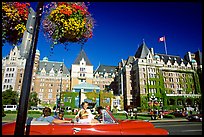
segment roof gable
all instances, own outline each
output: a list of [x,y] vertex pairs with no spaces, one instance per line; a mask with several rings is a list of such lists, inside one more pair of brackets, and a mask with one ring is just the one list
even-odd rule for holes
[[135,57],[138,58],[146,58],[148,54],[149,52],[150,54],[150,51],[147,47],[145,43],[144,41],[138,49],[136,53],[135,52]]
[[86,65],[92,65],[87,56],[84,50],[82,49],[78,55],[76,59],[73,64],[78,64],[79,65],[81,60],[82,60],[83,57],[86,62]]

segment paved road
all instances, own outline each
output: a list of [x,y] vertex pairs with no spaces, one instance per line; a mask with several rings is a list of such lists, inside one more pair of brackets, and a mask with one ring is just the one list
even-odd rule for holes
[[181,121],[172,121],[168,122],[151,122],[153,123],[155,127],[159,128],[163,128],[169,131],[169,135],[202,135],[202,122],[197,122]]

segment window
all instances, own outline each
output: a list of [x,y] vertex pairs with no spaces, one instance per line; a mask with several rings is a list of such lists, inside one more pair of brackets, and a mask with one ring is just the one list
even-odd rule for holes
[[51,90],[50,88],[48,92],[52,92],[52,88]]
[[143,89],[144,94],[146,94],[146,88]]
[[85,71],[85,68],[80,68],[80,71]]
[[48,99],[51,99],[52,97],[52,93],[48,93]]
[[43,98],[43,93],[39,93],[39,99],[42,100]]

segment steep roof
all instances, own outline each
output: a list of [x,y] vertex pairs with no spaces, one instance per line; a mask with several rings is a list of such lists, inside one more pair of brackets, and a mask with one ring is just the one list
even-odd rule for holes
[[195,58],[198,64],[201,65],[202,65],[202,52],[199,50],[195,52],[195,56],[197,56]]
[[143,42],[140,46],[135,54],[135,57],[138,58],[146,58],[148,54],[149,52],[150,54],[150,51],[147,47],[144,41]]
[[171,63],[174,63],[176,60],[179,65],[180,65],[182,61],[185,65],[188,63],[185,59],[183,59],[179,56],[171,55],[161,54],[157,54],[156,52],[155,56],[157,55],[162,59],[164,59],[162,60],[166,63],[167,63],[169,59]]
[[40,60],[39,65],[38,71],[41,71],[44,67],[45,69],[45,70],[48,74],[52,68],[54,69],[55,73],[59,71],[61,67],[62,64],[63,66],[63,72],[62,70],[63,74],[69,74],[69,71],[63,62],[48,61],[48,58],[43,58],[43,60]]
[[92,65],[87,56],[84,50],[82,48],[81,50],[73,64],[80,64],[80,62],[82,59],[83,57],[86,62],[86,65]]
[[108,73],[113,73],[117,70],[115,70],[117,66],[101,65],[96,69],[95,73],[96,72],[104,72],[104,71]]
[[134,62],[134,56],[129,56],[127,60],[126,65],[128,65]]

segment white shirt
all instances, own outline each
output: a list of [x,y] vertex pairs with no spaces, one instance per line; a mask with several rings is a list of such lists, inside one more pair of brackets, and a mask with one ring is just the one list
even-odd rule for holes
[[89,123],[87,124],[91,123],[92,119],[93,118],[89,117],[84,119],[79,119],[78,123]]
[[[92,119],[90,120],[94,119],[95,116],[91,113],[90,109],[86,109],[85,111],[88,111],[86,112],[90,115],[88,115],[88,119]],[[75,117],[75,118],[78,117],[80,116],[78,115],[82,112],[80,111],[84,111],[85,110],[82,108]]]

